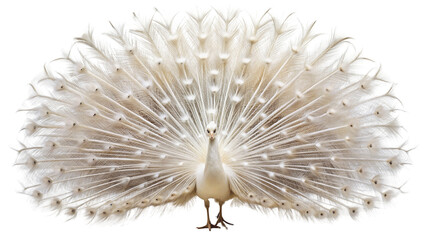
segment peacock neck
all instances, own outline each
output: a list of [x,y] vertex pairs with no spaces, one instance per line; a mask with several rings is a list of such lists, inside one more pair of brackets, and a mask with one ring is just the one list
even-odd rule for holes
[[207,171],[211,168],[217,169],[218,168],[223,168],[221,158],[219,152],[218,139],[216,138],[212,139],[209,139],[207,155],[205,169],[205,171]]

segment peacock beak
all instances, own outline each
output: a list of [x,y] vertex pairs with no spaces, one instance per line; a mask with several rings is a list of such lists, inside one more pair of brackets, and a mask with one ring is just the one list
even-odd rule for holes
[[210,133],[209,132],[210,140],[213,140],[215,138],[214,133]]

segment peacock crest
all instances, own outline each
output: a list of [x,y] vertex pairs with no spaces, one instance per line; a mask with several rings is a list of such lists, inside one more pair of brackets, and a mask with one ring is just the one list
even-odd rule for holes
[[[354,49],[350,38],[316,33],[313,24],[303,25],[293,16],[277,17],[267,12],[257,18],[240,11],[223,12],[212,9],[204,12],[182,13],[168,20],[158,12],[146,19],[135,14],[133,24],[111,26],[110,32],[98,34],[92,30],[77,38],[69,53],[45,65],[43,77],[31,84],[33,92],[21,110],[26,112],[27,122],[20,134],[22,147],[18,150],[17,164],[27,168],[24,193],[33,196],[40,204],[72,216],[83,215],[91,219],[106,219],[137,214],[149,206],[184,205],[196,196],[204,200],[208,216],[205,228],[209,229],[230,224],[222,218],[222,204],[229,200],[252,207],[274,209],[307,218],[334,218],[343,212],[355,217],[361,209],[369,209],[391,198],[401,191],[400,183],[394,181],[396,171],[409,161],[408,152],[404,147],[404,133],[396,119],[402,103],[392,94],[393,84],[380,77],[380,67]],[[221,206],[216,224],[211,224],[209,216],[209,199],[215,199]]]

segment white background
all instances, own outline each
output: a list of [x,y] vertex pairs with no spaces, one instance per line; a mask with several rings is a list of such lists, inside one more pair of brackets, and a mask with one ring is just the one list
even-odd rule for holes
[[[203,239],[338,239],[425,239],[426,193],[425,135],[426,71],[425,31],[426,15],[420,1],[320,1],[276,1],[262,0],[251,3],[244,1],[224,1],[214,0],[209,2],[180,0],[163,2],[145,1],[76,1],[39,1],[14,1],[10,3],[1,3],[0,18],[0,142],[0,239],[7,239],[128,239],[159,239],[172,238]],[[304,24],[318,19],[320,31],[329,31],[336,29],[337,33],[354,37],[356,45],[364,50],[364,55],[382,63],[386,79],[397,83],[397,94],[403,102],[407,112],[403,117],[403,123],[410,134],[410,146],[418,146],[411,154],[414,165],[409,168],[408,183],[405,188],[409,193],[401,195],[384,208],[362,215],[356,220],[344,217],[332,222],[311,222],[287,219],[273,214],[265,214],[243,207],[238,208],[225,206],[225,218],[236,224],[227,231],[214,229],[210,232],[194,228],[205,224],[205,212],[201,199],[191,206],[161,213],[157,212],[147,213],[137,219],[118,223],[92,224],[81,218],[67,222],[47,212],[33,206],[26,197],[17,193],[20,188],[18,183],[16,169],[12,167],[16,153],[10,149],[16,145],[16,135],[22,124],[22,115],[16,113],[28,92],[28,83],[42,71],[43,64],[53,59],[69,48],[73,38],[86,31],[89,23],[93,26],[108,27],[108,19],[118,23],[130,20],[132,11],[141,12],[154,6],[167,13],[182,10],[193,10],[195,6],[233,7],[259,13],[271,7],[274,14],[288,14],[294,11]],[[217,212],[216,205],[211,211]]]

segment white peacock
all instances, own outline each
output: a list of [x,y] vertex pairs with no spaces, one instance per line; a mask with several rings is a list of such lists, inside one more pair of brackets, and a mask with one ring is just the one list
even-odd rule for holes
[[[182,13],[169,20],[157,12],[146,21],[135,15],[135,23],[121,26],[112,25],[111,31],[104,35],[95,35],[92,30],[77,39],[69,53],[45,66],[44,76],[31,85],[34,93],[20,110],[28,113],[16,164],[29,168],[24,193],[31,195],[42,205],[48,205],[71,216],[84,215],[92,219],[104,219],[138,214],[149,206],[184,205],[196,196],[204,200],[207,211],[207,224],[201,228],[217,228],[231,224],[222,217],[222,205],[229,200],[256,208],[267,208],[308,218],[334,218],[343,211],[355,216],[361,208],[369,209],[402,191],[393,178],[397,170],[409,161],[408,150],[404,149],[402,130],[396,120],[401,104],[392,94],[392,84],[380,77],[380,67],[354,50],[349,38],[318,34],[313,31],[314,24],[304,26],[291,15],[285,18],[274,17],[269,11],[257,18],[243,12],[210,10],[202,13]],[[217,201],[220,207],[216,224],[211,224],[209,214],[209,198]]]

